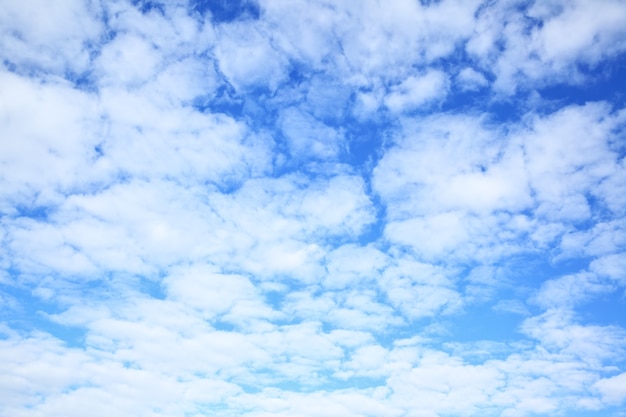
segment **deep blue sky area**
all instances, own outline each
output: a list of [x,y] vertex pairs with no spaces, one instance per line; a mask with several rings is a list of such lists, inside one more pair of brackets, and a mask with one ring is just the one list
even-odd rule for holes
[[204,16],[209,15],[212,21],[218,23],[225,23],[243,19],[258,19],[260,14],[260,8],[257,2],[252,0],[236,0],[232,1],[222,0],[194,0],[190,2],[191,8]]
[[626,3],[620,0],[483,1],[477,0],[323,2],[315,0],[221,0],[24,2],[0,1],[0,416],[45,417],[271,417],[626,416],[626,37]]

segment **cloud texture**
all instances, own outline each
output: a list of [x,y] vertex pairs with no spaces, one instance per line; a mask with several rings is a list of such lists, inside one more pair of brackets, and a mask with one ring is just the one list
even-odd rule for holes
[[349,417],[524,416],[538,415],[621,416],[626,399],[626,107],[626,4],[620,0],[378,1],[188,0],[0,1],[0,414],[4,417],[137,416]]

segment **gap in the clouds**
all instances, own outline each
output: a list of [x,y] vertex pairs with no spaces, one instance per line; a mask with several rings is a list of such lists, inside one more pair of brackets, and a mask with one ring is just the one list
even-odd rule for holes
[[225,332],[233,332],[237,330],[237,326],[231,322],[227,321],[224,320],[218,317],[218,318],[211,320],[210,323],[213,327],[215,330]]
[[162,15],[166,14],[165,13],[164,5],[161,2],[148,0],[132,0],[132,5],[136,7],[142,14],[147,14],[154,11]]
[[[487,114],[491,122],[512,122],[519,121],[527,111],[524,105],[519,105],[527,101],[529,92],[517,91],[513,96],[495,96],[490,86],[495,80],[495,75],[484,72],[477,68],[473,59],[469,56],[463,47],[457,47],[454,53],[450,56],[436,61],[436,66],[447,74],[454,74],[448,93],[440,104],[437,110],[444,113],[463,114],[475,114],[477,118]],[[472,88],[463,89],[457,77],[463,69],[468,68],[478,72],[485,77],[486,85],[476,85]],[[415,116],[433,113],[433,109],[426,108],[426,110],[418,108],[413,112]],[[504,45],[496,45],[503,51]]]
[[[494,97],[493,93],[489,87],[474,90],[464,90],[453,89],[441,104],[439,110],[442,113],[473,115],[478,119],[487,114],[489,122],[496,123],[504,123],[517,122],[521,120],[527,112],[527,108],[523,103],[528,102],[529,92],[519,91],[511,96]],[[419,115],[422,110],[414,112]]]
[[374,206],[376,213],[374,222],[366,226],[358,238],[358,242],[361,246],[365,246],[371,243],[375,243],[379,249],[385,252],[389,247],[388,243],[380,242],[384,235],[384,231],[386,224],[385,218],[386,208],[380,202],[380,198],[376,195],[370,195],[370,199]]
[[62,341],[69,347],[83,347],[86,333],[86,331],[78,327],[65,325],[57,323],[45,316],[48,314],[58,314],[65,310],[54,303],[55,302],[43,300],[39,297],[33,295],[32,291],[14,286],[6,287],[0,284],[0,286],[4,287],[2,292],[8,294],[20,303],[16,308],[9,318],[4,317],[3,322],[13,329],[22,332],[45,332]]
[[205,96],[199,96],[194,99],[191,104],[194,109],[202,113],[221,113],[234,118],[238,119],[242,117],[245,103],[243,99],[238,96],[234,88],[229,84],[226,83],[221,85],[213,95]]
[[74,326],[67,326],[48,321],[42,321],[35,326],[37,330],[46,332],[58,339],[63,341],[65,345],[71,348],[84,348],[87,334],[87,330]]
[[464,314],[455,316],[454,319],[449,321],[448,328],[450,335],[449,340],[460,343],[486,341],[507,343],[520,339],[519,327],[525,317],[519,314],[495,310],[492,303],[468,306]]
[[386,207],[381,198],[375,191],[372,183],[373,171],[384,154],[384,148],[388,138],[390,127],[385,121],[380,120],[376,121],[372,120],[359,121],[349,116],[345,120],[347,142],[348,141],[346,154],[344,158],[346,163],[355,168],[362,178],[365,185],[365,191],[375,209],[375,218],[371,224],[367,224],[357,240],[363,245],[373,242],[379,241],[383,234],[385,226]]
[[521,120],[527,112],[527,107],[519,103],[525,103],[528,99],[528,93],[524,92],[518,92],[514,95],[509,97],[501,97],[495,100],[488,91],[471,92],[470,91],[451,93],[441,107],[442,112],[448,112],[456,114],[464,114],[475,115],[477,119],[487,114],[489,123],[504,123],[517,122]]
[[[603,222],[610,222],[615,220],[615,214],[608,206],[605,199],[597,197],[591,193],[587,192],[584,196],[589,206],[591,212],[591,216],[578,224],[576,224],[578,231],[583,230],[590,230],[597,226]],[[620,155],[617,156],[621,158],[625,155]],[[621,150],[626,152],[626,149]]]
[[271,289],[264,291],[265,299],[266,303],[274,309],[280,311],[283,302],[285,298],[285,292],[275,289]]
[[573,408],[568,408],[566,414],[558,414],[560,415],[564,415],[567,417],[624,417],[624,411],[622,407],[618,406],[611,406],[603,402],[602,408],[596,411],[592,410],[584,410]]
[[202,16],[210,15],[212,21],[216,23],[226,23],[238,20],[255,20],[259,19],[261,12],[259,4],[253,0],[190,0],[190,7]]
[[442,1],[440,0],[419,0],[420,4],[423,6],[427,7],[438,4]]
[[293,60],[290,63],[290,69],[288,75],[289,80],[288,85],[292,86],[293,85],[299,85],[306,80],[310,78],[307,74],[307,67],[300,62]]
[[[539,314],[544,310],[533,299],[541,287],[546,281],[586,270],[590,260],[577,257],[564,259],[555,259],[547,254],[540,256],[530,254],[511,257],[495,265],[495,282],[490,285],[488,279],[486,285],[462,280],[465,297],[471,298],[479,295],[478,299],[465,305],[462,312],[455,314],[454,319],[450,321],[448,329],[452,340],[460,342],[474,342],[484,340],[499,342],[511,342],[520,338],[519,326],[526,317]],[[463,275],[467,276],[474,266],[469,266]]]
[[103,155],[104,157],[104,151],[102,147],[102,144],[98,144],[93,147],[94,152],[96,157],[96,159],[101,158]]
[[161,282],[163,277],[165,277],[165,273],[163,273],[156,279],[152,279],[144,277],[139,279],[139,290],[143,293],[148,295],[152,298],[160,300],[165,300],[167,296],[165,291]]
[[16,217],[20,217],[29,218],[38,221],[47,221],[54,210],[54,208],[50,206],[33,205],[27,206],[22,204],[18,204],[14,206],[17,212]]
[[223,195],[227,195],[235,193],[240,189],[245,182],[245,178],[241,178],[236,176],[225,176],[221,178],[220,177],[219,182],[205,182],[204,185],[206,188],[206,190],[216,191]]
[[358,243],[363,246],[371,243],[376,244],[377,248],[385,253],[389,248],[389,243],[383,240],[385,227],[387,223],[386,219],[387,213],[387,208],[382,199],[373,189],[371,181],[371,174],[364,172],[362,176],[366,187],[365,191],[370,200],[374,209],[374,218],[372,222],[366,225],[361,233],[358,237]]
[[386,134],[382,126],[378,126],[360,136],[358,132],[355,134],[359,136],[350,142],[350,164],[355,166],[363,179],[365,186],[365,192],[374,208],[375,214],[374,221],[366,226],[359,238],[359,242],[362,244],[379,241],[383,237],[386,224],[387,208],[382,198],[376,191],[373,184],[373,172],[383,155]]
[[612,104],[616,109],[623,108],[626,104],[626,54],[622,54],[612,59],[605,60],[593,67],[583,64],[579,64],[579,70],[586,75],[585,81],[576,85],[565,83],[552,84],[537,90],[543,100],[548,100],[557,104],[561,103],[566,104],[576,104],[581,105],[588,102],[601,101],[606,101]]
[[370,121],[365,121],[361,122],[349,117],[344,123],[347,132],[346,136],[348,140],[348,149],[347,162],[352,165],[361,166],[365,168],[368,173],[375,167],[379,160],[383,155],[383,146],[389,127],[384,122]]
[[544,280],[556,278],[563,276],[586,271],[590,262],[595,258],[581,256],[577,254],[573,255],[568,255],[560,254],[551,259],[549,266],[546,266],[544,277]]
[[608,325],[619,326],[626,329],[626,287],[617,287],[611,293],[602,294],[583,304],[578,310],[579,316],[585,324]]
[[514,289],[517,291],[524,291],[527,295],[531,295],[526,291],[535,291],[544,281],[565,275],[579,272],[587,268],[590,259],[578,257],[561,257],[556,247],[549,249],[543,249],[541,253],[533,253],[515,256],[500,262],[499,266],[504,267],[509,279],[509,289]]
[[18,69],[17,65],[11,61],[5,58],[4,60],[3,58],[3,65],[7,71],[14,73],[17,73]]
[[[346,375],[336,376],[338,369],[334,369],[329,371],[320,372],[321,376],[323,376],[325,380],[322,387],[325,390],[334,390],[332,391],[347,389],[353,389],[364,390],[379,387],[384,387],[386,384],[386,378],[375,376],[358,376],[354,375],[350,376]],[[359,373],[359,370],[354,371]]]
[[7,59],[4,59],[3,62],[4,67],[7,71],[19,76],[22,77],[30,78],[44,84],[51,81],[54,82],[60,81],[58,75],[51,74],[39,67],[34,64],[17,64]]
[[[442,105],[441,110],[444,112],[463,112],[478,113],[478,109],[483,112],[494,104],[491,103],[492,100],[489,93],[486,88],[473,91],[454,91],[450,93]],[[507,116],[510,112],[506,112]]]
[[[306,376],[307,380],[302,377],[298,380],[294,379],[288,379],[284,376],[278,375],[272,370],[257,369],[255,375],[258,380],[265,381],[263,386],[254,386],[249,384],[238,382],[238,384],[247,394],[258,394],[263,390],[269,388],[276,389],[287,392],[300,393],[309,393],[322,390],[327,391],[337,391],[347,389],[367,389],[374,388],[385,385],[385,378],[373,376],[335,375],[340,369],[320,369],[311,374]],[[290,360],[285,363],[289,364]]]
[[82,73],[66,72],[64,78],[68,81],[72,83],[73,88],[88,93],[97,93],[98,89],[92,78],[92,74],[88,72]]

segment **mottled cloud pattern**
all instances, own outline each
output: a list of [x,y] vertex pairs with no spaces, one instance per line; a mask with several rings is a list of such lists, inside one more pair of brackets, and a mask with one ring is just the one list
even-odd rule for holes
[[201,417],[264,417],[625,416],[626,395],[626,3],[620,0],[373,1],[269,0],[110,0],[0,1],[0,417]]

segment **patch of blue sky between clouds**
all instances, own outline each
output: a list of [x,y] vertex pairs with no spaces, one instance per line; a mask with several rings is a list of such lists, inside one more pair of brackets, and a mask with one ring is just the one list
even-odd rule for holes
[[0,2],[0,358],[0,415],[25,416],[331,416],[620,416],[626,400],[626,107],[626,7],[620,0],[492,1],[475,0],[326,2],[314,0],[237,0]]

